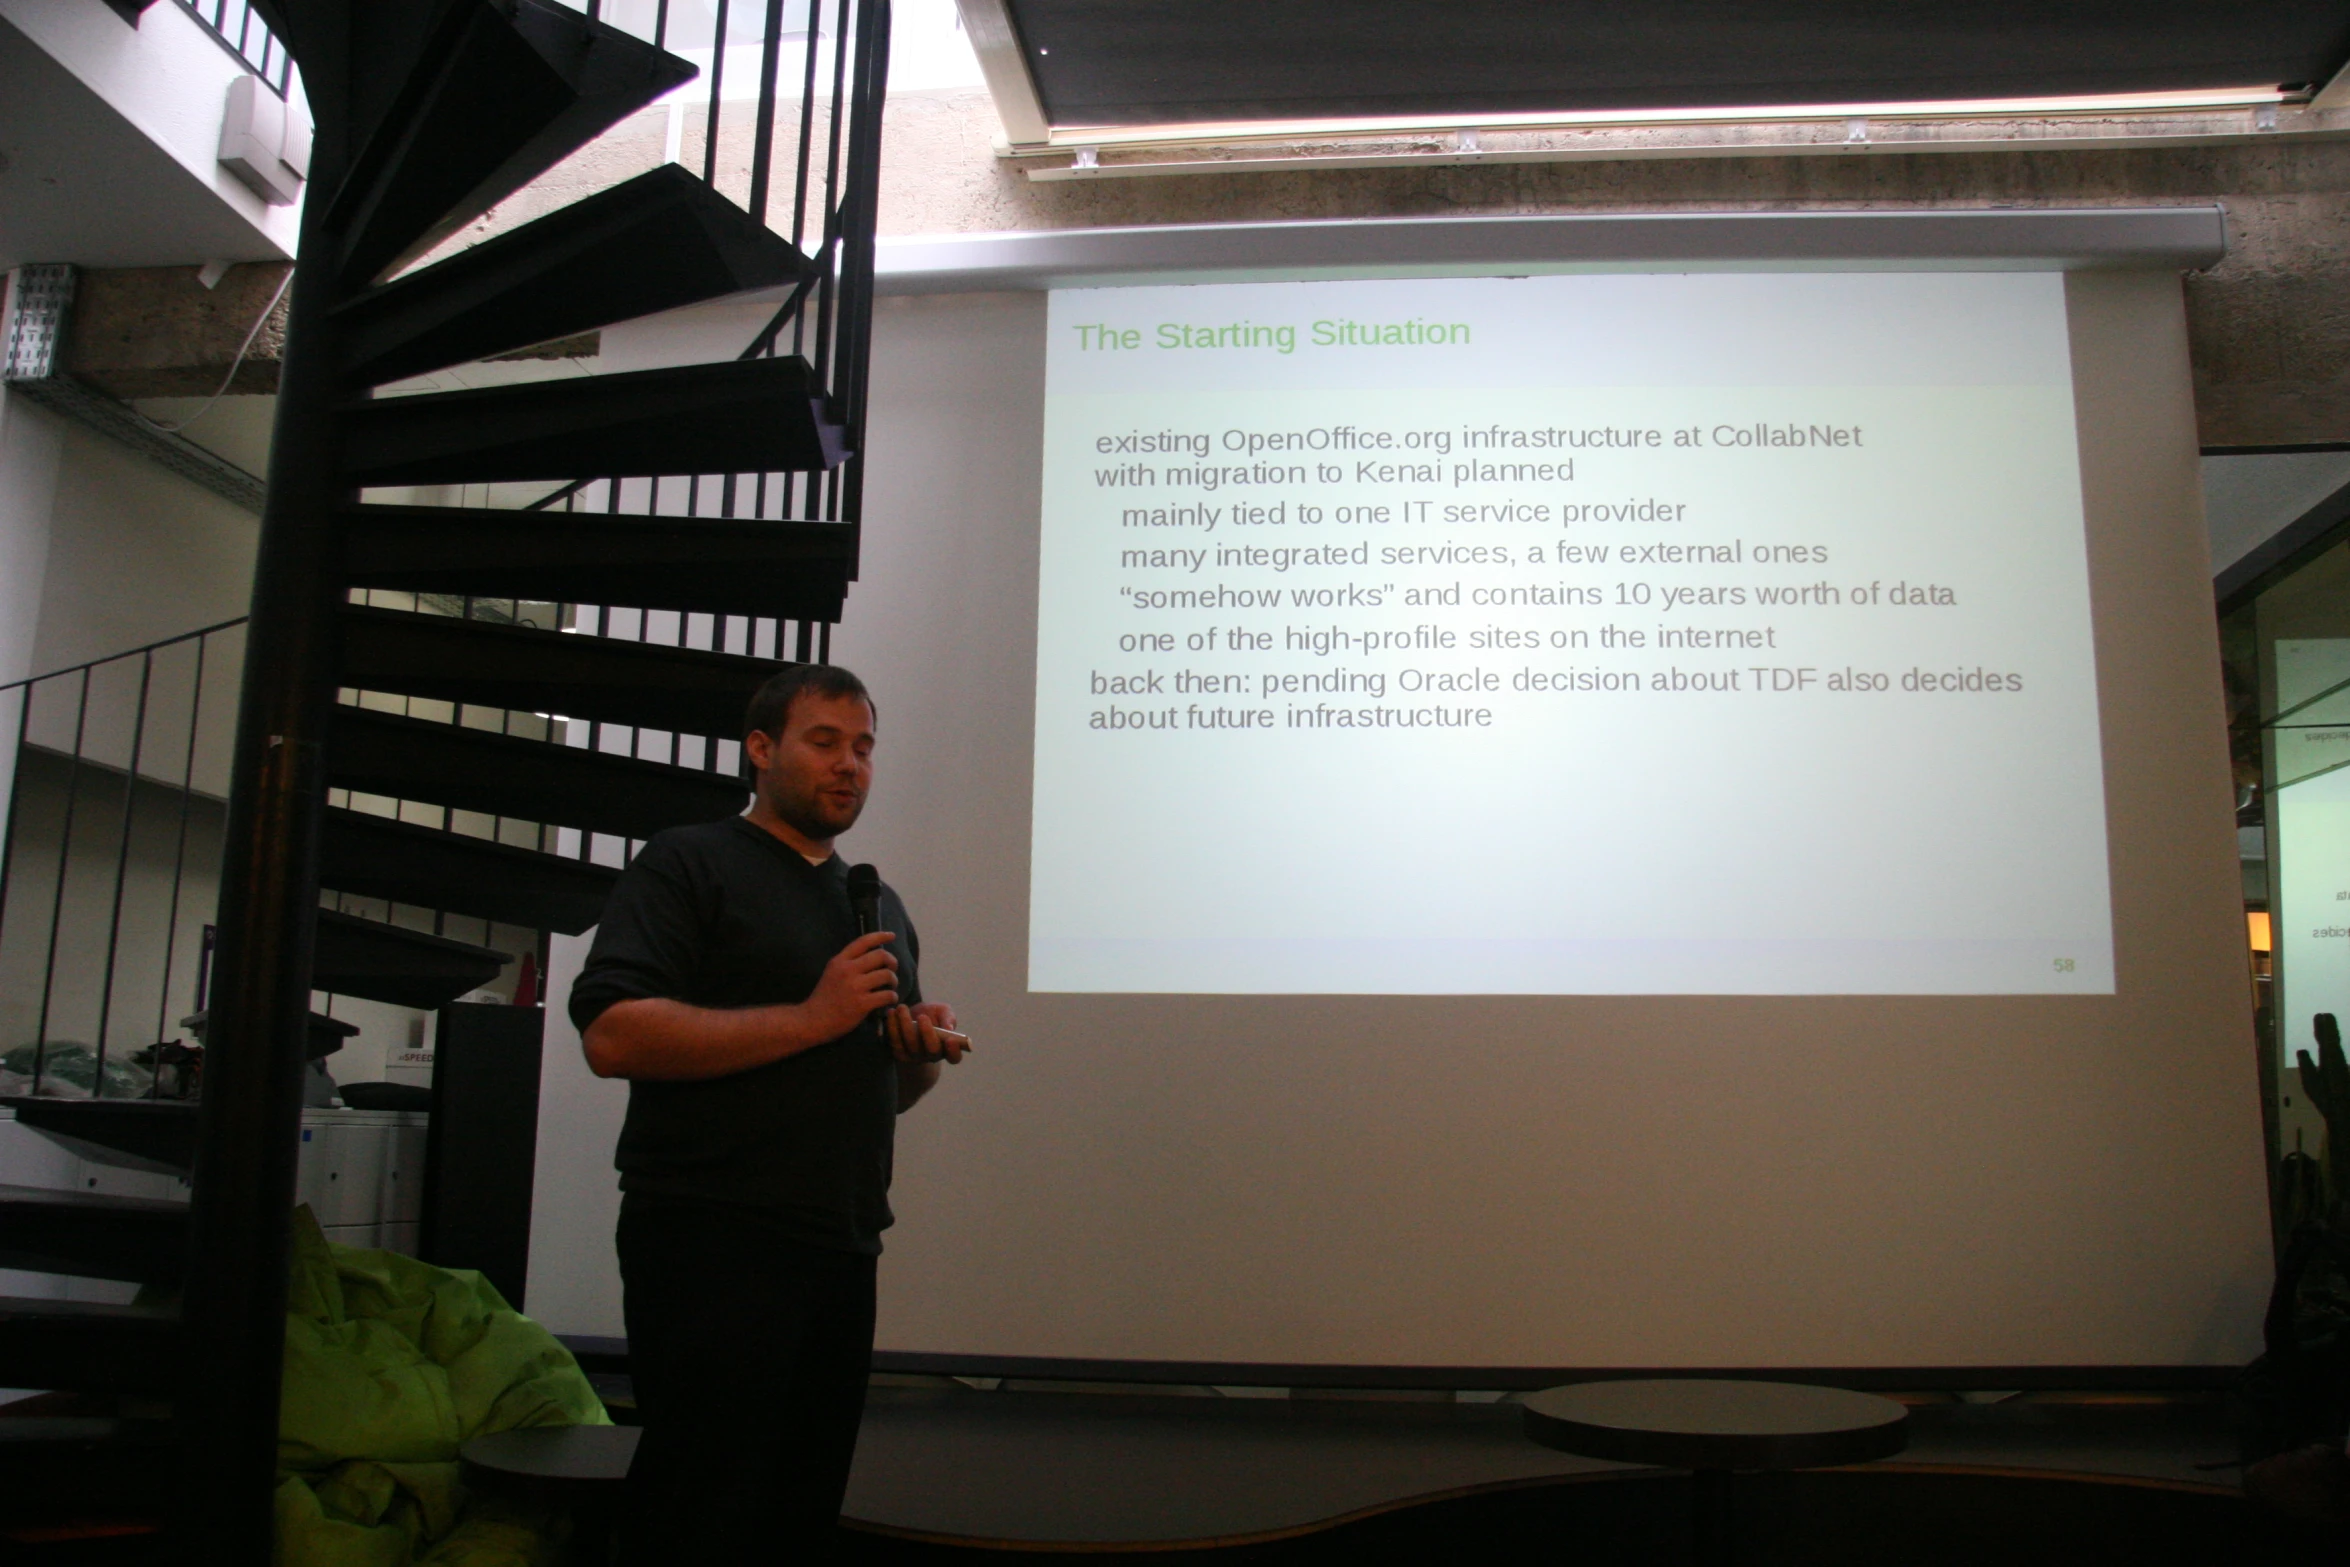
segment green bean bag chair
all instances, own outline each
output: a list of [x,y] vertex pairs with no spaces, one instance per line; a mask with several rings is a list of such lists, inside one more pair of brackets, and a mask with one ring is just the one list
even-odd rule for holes
[[522,1427],[611,1422],[575,1359],[544,1328],[513,1310],[477,1272],[441,1270],[400,1254],[329,1243],[306,1206],[297,1211],[284,1358],[276,1513],[278,1567],[539,1567],[556,1562],[561,1519],[496,1499],[468,1497],[459,1477],[458,1448],[476,1435]]

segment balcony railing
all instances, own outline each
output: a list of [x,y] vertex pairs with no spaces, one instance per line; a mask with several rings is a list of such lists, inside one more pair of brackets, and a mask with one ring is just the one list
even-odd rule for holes
[[282,99],[288,95],[293,61],[280,40],[270,30],[248,0],[179,0],[179,4],[216,40]]
[[244,623],[241,618],[0,687],[0,787],[6,794],[0,838],[0,1094],[141,1097],[158,1094],[180,1014],[202,1008],[203,975],[217,886]]

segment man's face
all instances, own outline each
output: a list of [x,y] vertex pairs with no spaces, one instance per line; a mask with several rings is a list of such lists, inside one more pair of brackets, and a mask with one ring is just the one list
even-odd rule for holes
[[852,827],[862,811],[871,783],[875,730],[872,710],[862,698],[803,693],[790,706],[779,738],[755,733],[745,739],[761,798],[777,817],[812,841],[826,842]]

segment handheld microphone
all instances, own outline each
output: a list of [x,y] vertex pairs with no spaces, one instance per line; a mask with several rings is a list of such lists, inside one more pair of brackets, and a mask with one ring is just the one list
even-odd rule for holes
[[881,882],[876,868],[871,863],[860,863],[850,867],[847,873],[847,888],[860,937],[872,934],[881,928],[879,906]]
[[871,863],[860,863],[850,867],[847,873],[847,890],[855,916],[859,935],[870,935],[881,928],[879,904],[881,884],[877,869]]
[[[877,869],[869,863],[860,863],[850,867],[847,873],[847,890],[855,915],[860,937],[881,929],[879,905],[881,884]],[[969,1036],[949,1030],[937,1029],[936,1034],[956,1047],[968,1049],[970,1043]]]

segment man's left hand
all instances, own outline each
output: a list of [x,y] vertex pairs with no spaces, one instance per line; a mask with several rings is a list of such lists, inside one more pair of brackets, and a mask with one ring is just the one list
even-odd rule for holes
[[885,1013],[885,1031],[895,1060],[911,1064],[943,1061],[955,1065],[971,1047],[969,1040],[954,1031],[958,1028],[953,1009],[943,1003],[929,1002],[910,1007],[898,1006]]

